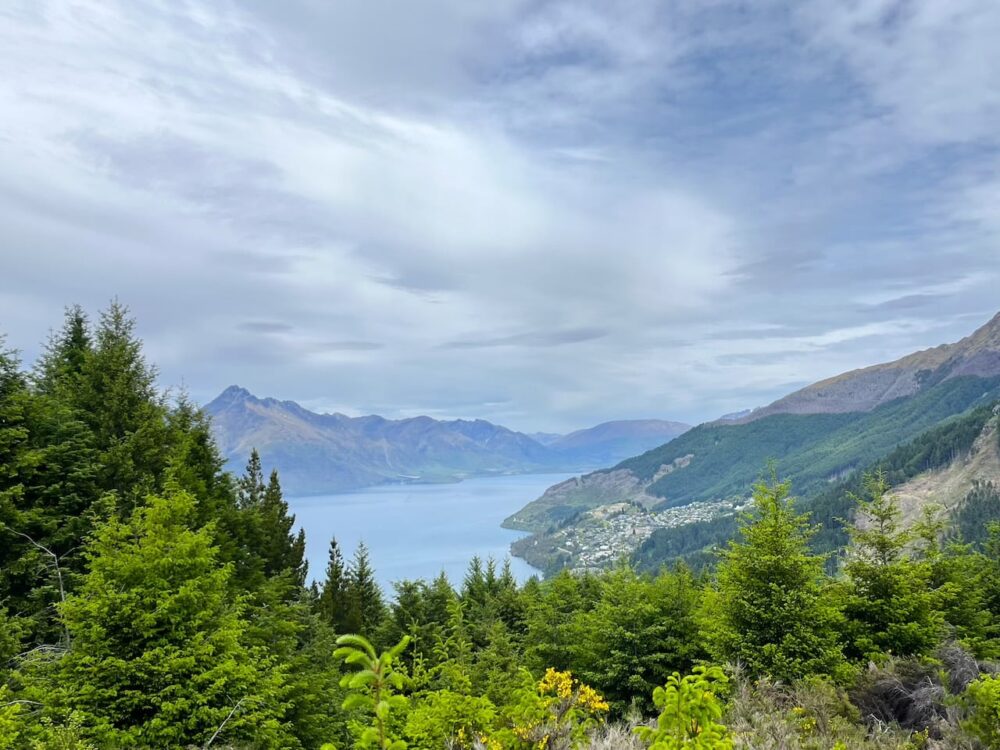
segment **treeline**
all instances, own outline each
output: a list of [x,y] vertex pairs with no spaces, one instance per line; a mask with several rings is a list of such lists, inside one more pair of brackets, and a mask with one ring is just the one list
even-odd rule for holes
[[[1000,654],[1000,526],[988,527],[980,550],[949,541],[949,531],[931,514],[915,529],[902,529],[884,474],[870,474],[852,502],[862,523],[851,530],[844,565],[834,575],[811,545],[817,532],[778,479],[756,485],[754,511],[739,520],[739,536],[719,554],[714,572],[680,565],[645,575],[625,566],[600,575],[560,575],[519,585],[508,568],[476,560],[457,588],[446,579],[398,582],[390,602],[383,598],[363,546],[348,563],[334,540],[319,584],[309,584],[303,544],[274,473],[267,477],[255,452],[242,478],[226,474],[203,415],[181,394],[170,399],[159,392],[127,311],[115,303],[91,326],[82,310],[72,308],[35,368],[26,372],[12,352],[0,353],[0,748],[380,748],[471,748],[553,750],[582,746],[675,748],[856,747],[995,747],[1000,680],[987,672]],[[966,655],[959,668],[943,667],[942,648]],[[658,714],[658,723],[630,731]]]

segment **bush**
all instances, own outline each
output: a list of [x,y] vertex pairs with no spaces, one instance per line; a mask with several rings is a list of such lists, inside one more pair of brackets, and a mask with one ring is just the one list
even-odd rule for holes
[[1000,750],[1000,675],[984,675],[969,684],[963,696],[963,701],[971,716],[962,723],[962,727],[991,750]]
[[728,679],[720,668],[699,666],[694,668],[693,673],[683,677],[677,672],[669,678],[665,687],[657,687],[653,694],[653,703],[661,712],[654,727],[639,726],[634,732],[654,750],[730,750],[733,746],[727,727],[718,722],[724,712],[717,693],[727,690]]

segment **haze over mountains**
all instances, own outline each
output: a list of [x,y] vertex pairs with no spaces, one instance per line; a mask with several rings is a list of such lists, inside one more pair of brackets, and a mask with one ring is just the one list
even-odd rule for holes
[[797,494],[807,496],[862,467],[879,460],[897,446],[962,413],[1000,398],[1000,313],[976,331],[958,342],[914,353],[895,361],[853,371],[811,385],[750,413],[700,425],[672,441],[606,469],[560,483],[507,520],[507,526],[537,532],[571,519],[582,511],[627,500],[651,509],[746,496],[767,460],[775,460],[779,475],[792,480]]
[[532,437],[483,420],[437,420],[424,416],[393,421],[379,416],[348,417],[342,414],[316,414],[291,401],[257,397],[239,386],[231,386],[204,408],[212,418],[213,430],[224,456],[233,468],[240,471],[253,447],[261,452],[267,464],[278,468],[286,491],[301,494],[336,492],[392,482],[432,482],[453,481],[473,475],[583,470],[614,462],[663,443],[689,429],[688,425],[662,420],[632,420],[609,422],[564,436],[548,435]]

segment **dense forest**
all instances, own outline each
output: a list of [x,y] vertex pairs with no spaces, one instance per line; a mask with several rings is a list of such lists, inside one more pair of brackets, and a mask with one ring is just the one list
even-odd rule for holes
[[644,573],[624,565],[603,574],[563,574],[519,585],[507,568],[474,559],[463,581],[400,581],[389,597],[379,589],[365,548],[346,556],[333,539],[326,571],[306,571],[303,540],[283,498],[279,478],[255,452],[242,476],[226,474],[203,413],[182,393],[161,393],[126,308],[114,303],[93,322],[73,307],[30,370],[11,351],[0,353],[0,748],[298,748],[554,750],[573,748],[964,748],[1000,748],[1000,528],[996,487],[979,485],[951,527],[930,510],[914,528],[903,528],[890,488],[897,475],[924,468],[970,441],[974,430],[956,427],[939,443],[926,440],[884,467],[874,466],[829,501],[829,515],[854,519],[836,528],[846,548],[835,559],[815,545],[829,519],[800,512],[790,486],[772,473],[754,487],[752,511],[731,523],[737,536],[697,570],[683,564]]

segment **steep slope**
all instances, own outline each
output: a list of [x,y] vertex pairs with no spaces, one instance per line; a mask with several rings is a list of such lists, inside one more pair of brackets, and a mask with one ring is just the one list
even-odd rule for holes
[[1000,397],[1000,377],[989,378],[963,377],[941,383],[914,397],[894,400],[870,412],[804,415],[778,414],[748,423],[729,425],[715,423],[700,425],[667,444],[605,470],[568,480],[548,489],[542,496],[506,520],[507,527],[536,532],[568,518],[582,510],[621,501],[634,502],[654,510],[748,495],[766,462],[773,460],[780,475],[792,480],[798,494],[807,495],[888,453],[893,448],[953,416]]
[[903,523],[909,527],[920,518],[924,509],[930,506],[938,506],[946,512],[953,512],[967,497],[977,483],[991,483],[1000,486],[1000,437],[996,416],[986,424],[969,452],[958,455],[947,465],[918,475],[893,489],[893,493],[899,501]]
[[[853,504],[850,494],[861,494],[863,475],[878,468],[883,470],[894,494],[899,498],[905,522],[910,525],[921,516],[923,508],[933,505],[943,509],[967,541],[982,539],[984,522],[1000,519],[1000,501],[996,491],[1000,486],[1000,403],[982,405],[961,416],[948,420],[812,496],[799,497],[797,507],[810,513],[810,520],[820,525],[820,531],[813,539],[813,547],[820,552],[833,552],[848,542],[842,521],[851,517]],[[699,565],[713,560],[710,550],[721,546],[736,533],[736,517],[731,515],[680,527],[655,530],[637,549],[632,560],[639,568],[653,570],[670,561],[680,559]]]
[[539,532],[586,509],[621,501],[635,502],[648,507],[677,506],[700,501],[710,501],[747,494],[766,461],[775,459],[779,473],[793,480],[799,493],[811,493],[941,422],[1000,395],[1000,314],[961,342],[915,353],[898,361],[845,374],[808,387],[740,419],[702,424],[664,445],[615,466],[559,484],[506,520],[508,527]]
[[221,450],[233,469],[240,470],[254,446],[261,452],[267,464],[275,466],[281,474],[283,484],[290,493],[332,492],[396,481],[448,481],[474,474],[523,472],[550,469],[555,462],[551,452],[527,436],[481,420],[440,421],[425,417],[391,421],[378,416],[350,417],[340,414],[315,414],[293,402],[257,398],[244,389],[232,385],[204,408],[212,418],[213,430]]
[[780,399],[743,417],[741,421],[751,421],[775,414],[805,414],[868,411],[897,398],[911,396],[930,386],[956,377],[971,376],[987,377],[1000,374],[1000,312],[987,323],[970,335],[957,342],[917,352],[895,361],[848,372],[813,384]]
[[577,464],[596,466],[606,466],[643,452],[669,441],[691,429],[690,425],[677,422],[652,420],[623,420],[606,422],[587,429],[579,430],[546,443],[555,452],[572,459]]

